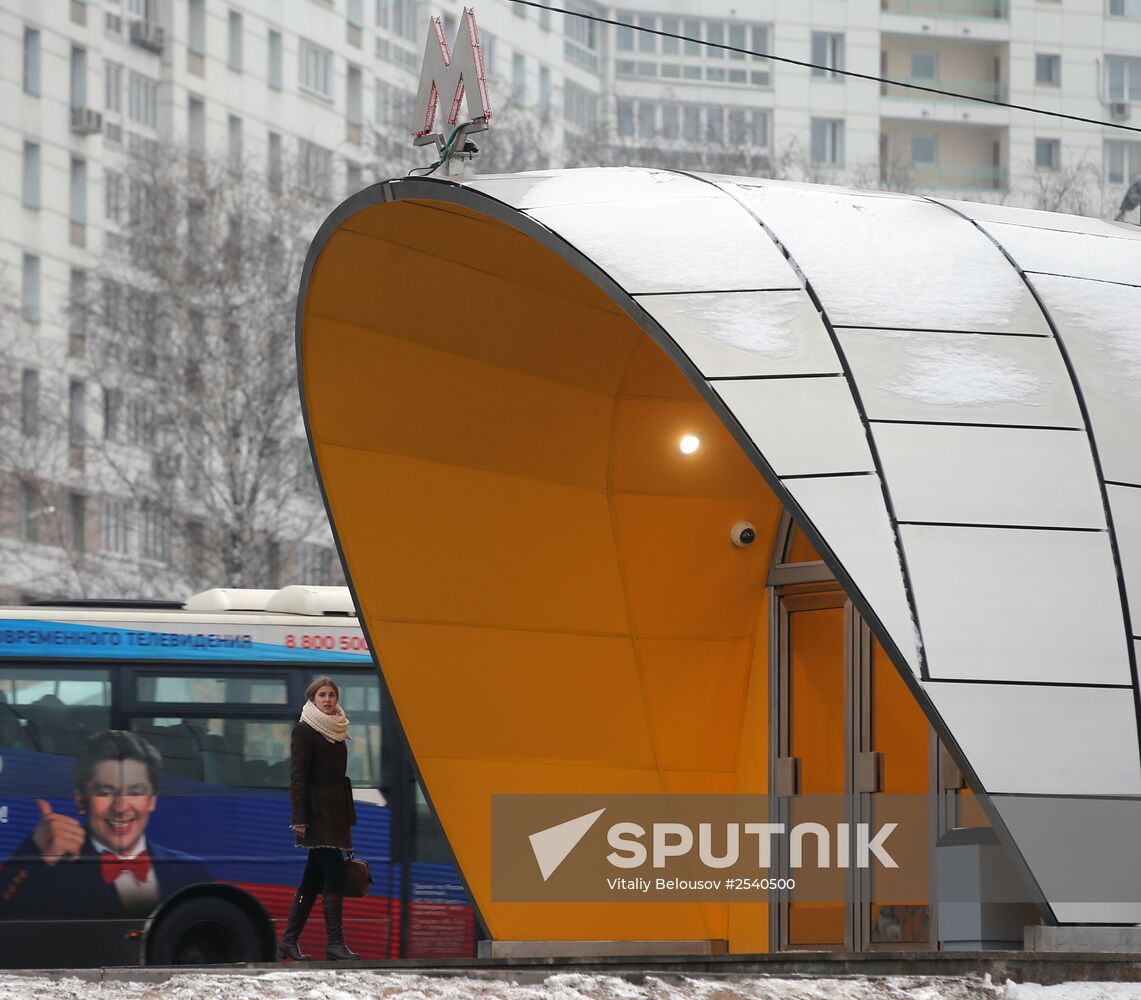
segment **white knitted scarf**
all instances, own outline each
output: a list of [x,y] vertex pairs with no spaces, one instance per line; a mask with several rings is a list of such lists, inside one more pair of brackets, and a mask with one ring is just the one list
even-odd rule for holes
[[300,720],[314,729],[330,742],[342,742],[349,739],[349,729],[350,723],[343,709],[338,704],[335,715],[329,716],[320,711],[312,701],[307,700],[301,713]]

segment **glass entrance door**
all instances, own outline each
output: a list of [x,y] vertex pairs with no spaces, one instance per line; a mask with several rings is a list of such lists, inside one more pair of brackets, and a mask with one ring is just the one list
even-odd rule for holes
[[[926,718],[898,672],[845,596],[834,584],[776,593],[773,654],[773,821],[792,826],[805,820],[820,823],[832,831],[847,831],[847,858],[857,857],[856,828],[862,822],[874,831],[881,822],[899,822],[891,837],[891,853],[901,862],[899,871],[834,866],[826,870],[790,869],[790,857],[773,858],[783,874],[795,874],[798,887],[773,906],[773,941],[777,949],[846,951],[932,947],[933,935],[928,882],[933,858],[933,828],[937,798],[931,795],[934,739]],[[834,858],[842,851],[841,845],[832,844]]]

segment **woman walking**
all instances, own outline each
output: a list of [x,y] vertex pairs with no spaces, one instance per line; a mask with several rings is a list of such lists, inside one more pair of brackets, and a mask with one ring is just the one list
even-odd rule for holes
[[341,851],[351,849],[351,825],[356,823],[351,784],[346,774],[349,721],[339,705],[339,688],[331,678],[322,675],[309,683],[300,722],[293,728],[291,746],[291,823],[296,845],[308,848],[308,861],[290,910],[286,930],[277,948],[278,955],[295,960],[308,960],[297,944],[318,892],[322,892],[327,936],[327,960],[351,960],[359,957],[345,946],[343,934],[343,899],[344,861]]

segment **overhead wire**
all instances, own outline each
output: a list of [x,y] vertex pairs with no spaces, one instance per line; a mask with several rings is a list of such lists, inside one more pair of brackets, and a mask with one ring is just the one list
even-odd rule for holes
[[766,59],[774,62],[825,71],[830,74],[962,100],[985,104],[1079,123],[1097,125],[1141,134],[1141,127],[1071,114],[928,86],[850,70],[836,68],[808,61],[751,50],[743,47],[709,41],[682,34],[629,23],[581,11],[541,3],[536,0],[508,0],[509,3],[572,16],[599,23],[619,27],[738,54]]

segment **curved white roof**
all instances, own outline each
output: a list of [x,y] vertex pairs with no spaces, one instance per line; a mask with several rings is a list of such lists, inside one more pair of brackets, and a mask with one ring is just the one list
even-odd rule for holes
[[811,535],[930,715],[985,792],[1060,922],[1141,922],[1141,871],[1134,858],[1141,819],[1141,701],[1137,668],[1141,631],[1141,229],[1126,224],[906,195],[644,169],[598,169],[473,178],[464,184],[409,178],[361,193],[336,212],[325,230],[369,202],[406,198],[456,203],[497,217],[539,239],[608,290],[685,371]]
[[[645,312],[646,327],[685,356],[731,414],[871,610],[881,636],[907,667],[988,793],[1045,796],[1141,797],[1137,660],[1141,637],[1141,236],[1138,227],[1043,212],[768,181],[628,168],[474,178],[466,185],[520,210],[602,268]],[[1003,818],[1049,900],[1058,856],[1010,810]],[[1134,907],[1082,905],[1066,899],[1053,904],[1059,920],[1141,920]]]

